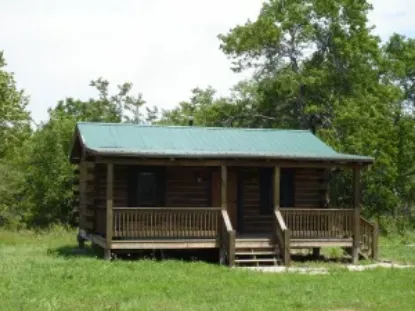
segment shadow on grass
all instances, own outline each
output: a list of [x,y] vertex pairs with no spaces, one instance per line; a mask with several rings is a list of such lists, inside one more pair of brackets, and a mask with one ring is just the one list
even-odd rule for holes
[[205,249],[183,250],[164,250],[158,249],[156,250],[145,250],[123,251],[119,251],[114,253],[114,258],[122,260],[153,260],[157,261],[170,260],[178,260],[182,261],[193,262],[197,261],[209,263],[219,263],[219,254],[218,250],[214,249]]
[[[158,249],[156,250],[132,250],[114,251],[112,255],[113,259],[137,261],[142,260],[154,260],[158,261],[167,260],[177,260],[190,262],[199,261],[209,263],[218,263],[219,259],[219,255],[218,250],[212,249],[178,250],[162,250]],[[90,246],[85,245],[85,248],[81,249],[73,245],[65,245],[54,249],[48,249],[47,254],[66,258],[75,257],[83,258],[81,257],[98,258],[103,258],[103,249],[94,245]]]
[[53,255],[66,258],[71,257],[88,257],[92,258],[101,257],[103,256],[103,250],[96,247],[90,247],[86,246],[82,249],[72,245],[65,245],[54,249],[48,249],[47,252],[48,255]]
[[309,262],[324,263],[333,263],[346,264],[350,264],[351,262],[351,258],[346,256],[342,257],[333,258],[329,258],[325,256],[321,255],[316,257],[317,256],[309,255],[292,255],[291,258],[294,262],[299,263]]

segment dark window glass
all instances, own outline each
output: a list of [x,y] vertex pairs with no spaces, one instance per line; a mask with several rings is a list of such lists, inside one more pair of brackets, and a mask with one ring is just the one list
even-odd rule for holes
[[294,169],[284,168],[282,170],[281,168],[280,185],[280,206],[283,207],[293,207],[294,205]]
[[271,168],[262,168],[260,171],[260,210],[261,214],[271,214],[273,211],[273,169]]
[[155,202],[156,202],[157,188],[156,175],[153,173],[145,172],[141,172],[138,176],[137,198],[140,206],[154,206]]
[[128,206],[133,207],[159,207],[164,206],[165,176],[163,168],[158,168],[140,167],[133,167],[129,170],[128,193]]

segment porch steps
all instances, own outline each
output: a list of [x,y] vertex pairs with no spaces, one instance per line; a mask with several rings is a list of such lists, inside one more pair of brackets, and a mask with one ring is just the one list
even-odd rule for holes
[[275,252],[270,250],[271,251],[254,251],[252,248],[251,251],[245,251],[247,252],[241,251],[236,254],[243,256],[249,256],[254,254],[258,256],[263,255],[275,256],[276,253]]
[[279,252],[276,248],[271,238],[237,238],[235,242],[235,266],[274,266],[282,263],[281,262]]

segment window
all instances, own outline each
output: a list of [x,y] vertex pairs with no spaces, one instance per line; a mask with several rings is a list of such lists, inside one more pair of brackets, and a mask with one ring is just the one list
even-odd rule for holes
[[283,168],[282,170],[281,168],[280,185],[280,206],[283,207],[293,207],[294,205],[294,169],[287,168]]
[[271,168],[262,168],[260,171],[260,213],[263,214],[269,214],[273,212],[273,176],[273,169]]
[[141,172],[138,174],[137,197],[140,206],[153,206],[156,202],[157,188],[156,177],[155,173],[147,172]]
[[131,207],[155,207],[164,205],[164,170],[161,168],[135,167],[130,170],[130,174],[128,192],[128,205]]

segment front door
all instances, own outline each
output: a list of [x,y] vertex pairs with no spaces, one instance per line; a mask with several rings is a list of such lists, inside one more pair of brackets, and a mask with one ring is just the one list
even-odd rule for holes
[[[274,206],[273,193],[274,185],[273,168],[245,168],[240,170],[238,177],[238,185],[237,189],[238,197],[237,204],[238,226],[238,232],[245,233],[271,233],[273,229],[274,215],[273,216]],[[294,169],[282,168],[280,176],[280,205],[283,207],[291,207],[294,203]]]
[[[273,194],[273,168],[228,168],[227,176],[228,180],[227,195],[227,205],[228,213],[234,229],[240,233],[271,233],[273,229],[273,224],[274,218],[273,213],[274,209]],[[281,207],[291,207],[294,203],[294,169],[281,168],[280,191],[280,203]],[[212,206],[217,207],[221,207],[221,174],[219,170],[212,172]]]

